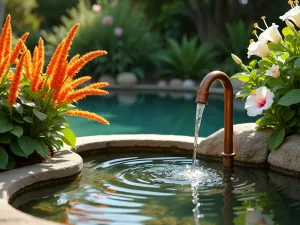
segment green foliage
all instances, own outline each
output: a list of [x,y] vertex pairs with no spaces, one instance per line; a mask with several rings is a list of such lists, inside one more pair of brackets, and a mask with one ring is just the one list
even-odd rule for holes
[[41,26],[44,27],[50,27],[55,26],[60,24],[60,18],[65,14],[67,9],[74,7],[78,2],[78,0],[37,0],[39,7],[34,11],[38,14],[43,17],[43,18]]
[[[238,93],[236,97],[247,98],[247,102],[251,105],[254,99],[258,99],[257,104],[264,104],[257,95],[256,91],[260,88],[264,88],[267,93],[266,99],[272,103],[269,107],[264,109],[261,113],[256,113],[256,115],[262,115],[256,122],[259,129],[269,127],[275,129],[269,139],[269,149],[273,150],[282,144],[286,136],[300,133],[300,51],[299,47],[300,36],[300,32],[286,27],[282,30],[283,40],[279,42],[273,42],[265,43],[269,50],[269,54],[259,60],[252,60],[248,66],[241,64],[242,69],[244,72],[234,75],[233,78],[236,78],[244,82],[243,90]],[[255,55],[259,55],[261,50],[259,46],[256,51]],[[276,37],[280,37],[278,33]],[[254,97],[250,95],[254,93]]]
[[157,57],[163,64],[164,69],[160,71],[161,75],[173,76],[182,77],[202,77],[213,68],[213,58],[217,55],[208,44],[203,44],[198,47],[198,39],[194,38],[189,41],[185,36],[180,44],[175,39],[168,39],[168,46],[167,50],[163,53],[157,56]]
[[40,23],[40,17],[37,16],[33,11],[38,5],[36,0],[5,0],[6,7],[5,9],[5,13],[11,15],[13,19],[12,20],[12,28],[16,30],[18,34],[24,33],[25,30],[35,31],[39,29]]
[[[240,20],[241,21],[229,23],[226,24],[226,33],[223,34],[225,35],[218,35],[218,37],[214,39],[213,38],[213,43],[216,49],[220,54],[222,58],[232,53],[241,57],[241,59],[245,59],[246,58],[245,49],[247,49],[251,35],[251,31],[252,31],[251,27],[248,27],[244,22]],[[233,74],[237,72],[238,72],[237,68],[232,60],[227,58],[220,66],[221,70],[229,74]]]
[[[91,51],[97,49],[104,49],[108,52],[107,56],[95,61],[83,69],[83,74],[93,74],[95,78],[104,73],[115,74],[122,72],[133,72],[141,78],[144,78],[144,71],[150,71],[155,65],[154,55],[159,48],[159,36],[151,30],[151,24],[144,17],[143,12],[143,8],[137,5],[133,8],[129,1],[125,0],[121,1],[114,7],[109,4],[102,3],[102,9],[99,13],[91,11],[91,5],[83,0],[81,0],[77,7],[68,11],[68,17],[62,17],[63,26],[54,27],[54,33],[45,33],[45,37],[50,45],[48,49],[51,51],[51,47],[56,46],[66,34],[70,27],[75,23],[80,23],[80,30],[74,40],[70,54],[71,56],[78,53],[82,54],[87,51]],[[111,24],[104,24],[103,21],[109,17],[113,20]],[[117,29],[121,30],[122,34],[118,36],[115,33]]]

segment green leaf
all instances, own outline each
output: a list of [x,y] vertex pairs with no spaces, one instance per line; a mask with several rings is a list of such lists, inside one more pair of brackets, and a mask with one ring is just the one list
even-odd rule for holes
[[9,144],[11,139],[11,137],[10,133],[4,133],[0,135],[0,143],[7,144]]
[[16,163],[13,157],[11,156],[9,156],[8,161],[8,163],[6,167],[7,170],[14,169],[16,167]]
[[12,152],[16,155],[22,157],[26,157],[27,159],[27,156],[22,150],[19,145],[17,140],[13,141],[10,143],[10,148]]
[[300,59],[299,57],[296,61],[295,59],[294,66],[298,69],[300,69]]
[[257,60],[252,60],[249,65],[252,69],[254,69],[257,63]]
[[21,96],[17,97],[21,100],[22,104],[32,107],[36,107],[35,103],[28,100]]
[[293,31],[293,30],[288,27],[284,27],[286,28],[283,28],[282,33],[285,37],[289,35],[295,36],[293,35],[295,35]]
[[23,134],[23,128],[20,126],[16,126],[18,125],[14,126],[13,129],[9,132],[11,133],[18,137],[21,137]]
[[33,121],[32,117],[26,116],[22,119],[28,123],[33,123]]
[[238,77],[239,80],[243,82],[248,82],[250,80],[250,76],[246,75],[242,75]]
[[32,146],[32,139],[27,136],[23,135],[25,136],[21,136],[18,140],[18,142],[19,146],[26,156],[27,157],[34,152],[34,148]]
[[65,135],[62,138],[62,139],[66,144],[75,148],[76,142],[76,137],[72,130],[71,130],[67,128],[61,130],[61,132]]
[[0,148],[0,169],[6,169],[8,162],[8,155],[5,149],[1,147]]
[[241,73],[237,73],[230,77],[231,79],[238,78],[243,75],[247,75],[249,74],[243,72]]
[[15,103],[13,106],[17,112],[21,115],[23,114],[24,110],[22,105],[18,103]]
[[281,46],[281,45],[270,42],[268,44],[269,49],[272,51],[278,52],[277,51],[281,52],[285,50],[284,47]]
[[247,90],[243,90],[239,91],[236,95],[236,98],[243,98],[248,96],[251,95],[251,91]]
[[282,142],[283,142],[285,135],[285,127],[279,126],[279,128],[278,126],[274,132],[273,132],[269,138],[269,148],[270,150],[274,150],[278,147],[279,147]]
[[282,97],[279,99],[278,104],[278,105],[287,106],[288,106],[299,103],[300,101],[300,89],[296,89],[292,90],[288,92]]
[[33,112],[38,119],[42,121],[46,119],[47,117],[47,115],[38,111],[35,107],[33,110]]
[[42,142],[35,139],[32,139],[32,146],[37,153],[41,155],[44,159],[48,156],[49,150],[49,148]]
[[0,117],[0,133],[5,133],[13,129],[13,125],[8,118],[4,117]]

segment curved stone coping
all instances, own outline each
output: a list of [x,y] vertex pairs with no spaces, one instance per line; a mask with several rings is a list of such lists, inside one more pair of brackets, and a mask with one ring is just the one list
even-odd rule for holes
[[[153,84],[144,84],[128,85],[124,85],[112,84],[105,88],[108,90],[126,90],[130,91],[134,90],[145,91],[153,91],[158,92],[156,91],[163,92],[175,91],[178,92],[190,92],[197,93],[198,88],[197,86],[193,87],[171,86],[161,87],[157,85]],[[223,88],[222,87],[218,88],[211,87],[210,90],[210,94],[223,94],[224,92]],[[239,91],[235,89],[234,88],[234,93],[236,93]]]
[[61,178],[68,177],[78,174],[82,170],[83,164],[82,158],[77,154],[73,152],[69,149],[66,149],[59,152],[55,153],[54,157],[47,162],[0,173],[0,224],[3,225],[32,225],[36,224],[43,225],[51,225],[58,224],[31,216],[17,210],[8,204],[9,199],[18,191],[31,185],[41,182],[49,180],[53,180]]
[[[82,153],[87,151],[96,150],[116,148],[120,149],[122,152],[122,147],[125,148],[141,148],[145,147],[152,148],[171,148],[184,150],[189,151],[193,150],[194,141],[194,137],[189,136],[169,135],[144,134],[143,134],[136,134],[132,135],[101,135],[93,136],[81,137],[77,139],[77,146],[76,153]],[[204,139],[199,137],[198,142]]]

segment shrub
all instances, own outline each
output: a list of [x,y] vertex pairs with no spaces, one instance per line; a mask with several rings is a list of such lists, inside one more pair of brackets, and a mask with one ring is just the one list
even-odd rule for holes
[[[252,39],[248,49],[248,57],[255,55],[260,59],[251,61],[249,66],[245,66],[236,56],[232,56],[236,62],[241,65],[243,72],[235,75],[234,78],[237,78],[245,83],[242,89],[237,95],[237,97],[246,98],[245,107],[249,116],[256,116],[260,115],[260,117],[256,122],[259,129],[267,127],[275,129],[269,139],[269,146],[270,150],[276,149],[284,140],[285,137],[294,134],[300,133],[300,54],[299,47],[300,33],[289,20],[293,21],[300,28],[300,22],[297,13],[299,9],[298,2],[296,6],[280,18],[286,21],[287,25],[282,31],[283,36],[279,33],[277,25],[273,23],[272,26],[267,27],[260,35],[254,32],[258,39],[256,42]],[[257,29],[261,29],[258,24],[253,24]],[[265,17],[262,17],[264,24],[267,25]],[[293,1],[290,2],[293,8]]]
[[228,59],[227,56],[228,54],[233,53],[240,56],[243,60],[246,59],[246,55],[243,51],[247,48],[249,41],[249,37],[251,34],[252,28],[247,26],[246,25],[243,21],[239,21],[237,22],[227,23],[226,26],[226,31],[225,35],[220,35],[216,38],[213,41],[213,45],[214,43],[216,49],[220,54],[220,58],[225,58],[225,60],[220,66],[221,70],[229,74],[233,74],[237,72],[238,72],[236,67],[232,61],[233,60]]
[[78,28],[78,24],[74,26],[63,41],[59,45],[51,59],[46,71],[44,71],[44,41],[40,39],[38,45],[35,49],[32,58],[30,52],[24,44],[28,34],[23,35],[17,42],[14,48],[11,48],[12,38],[10,23],[10,17],[8,16],[0,37],[0,46],[3,46],[0,51],[0,165],[0,169],[12,169],[20,159],[25,160],[34,154],[46,159],[50,149],[58,150],[65,144],[75,147],[76,138],[73,132],[68,128],[68,124],[64,116],[66,114],[70,116],[78,116],[94,120],[104,124],[110,124],[105,119],[93,113],[77,109],[73,103],[89,95],[104,95],[108,93],[107,91],[100,89],[108,85],[107,83],[96,83],[81,89],[76,89],[79,84],[92,78],[90,77],[85,77],[73,80],[78,71],[89,61],[99,56],[106,54],[106,52],[102,50],[91,52],[80,57],[79,56],[68,60],[68,52],[74,37]]
[[94,74],[95,79],[99,75],[104,73],[115,74],[122,72],[133,72],[143,79],[144,72],[152,68],[155,63],[153,56],[159,48],[159,36],[151,30],[151,24],[145,20],[141,7],[137,5],[133,8],[128,0],[124,0],[116,5],[107,4],[103,3],[101,12],[93,12],[91,6],[83,0],[81,0],[78,6],[68,11],[68,17],[62,17],[63,26],[54,27],[54,33],[49,33],[44,35],[50,45],[56,45],[62,36],[64,36],[71,25],[78,20],[82,27],[74,41],[73,47],[70,53],[72,56],[76,53],[81,54],[87,50],[92,50],[96,48],[106,49],[109,53],[107,56],[95,61],[82,71],[86,74]]
[[198,40],[197,38],[193,38],[189,40],[184,36],[182,43],[178,43],[175,39],[167,39],[168,44],[166,52],[159,55],[157,57],[163,64],[163,68],[160,73],[161,75],[181,77],[185,78],[192,77],[198,77],[202,78],[208,72],[213,68],[213,59],[216,54],[213,50],[211,46],[207,44],[203,44],[199,46],[197,45]]

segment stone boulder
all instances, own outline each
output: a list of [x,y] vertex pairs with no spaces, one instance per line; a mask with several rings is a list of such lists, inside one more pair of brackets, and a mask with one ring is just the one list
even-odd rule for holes
[[182,85],[182,80],[177,78],[174,78],[169,81],[169,86],[174,87],[181,87]]
[[107,82],[111,85],[116,83],[114,76],[107,74],[105,74],[101,76],[100,75],[99,82]]
[[271,152],[268,157],[268,163],[273,166],[278,167],[282,169],[290,170],[296,172],[300,172],[300,135],[294,135],[287,137],[282,145],[280,146],[275,150],[271,151]]
[[135,75],[135,74],[127,72],[123,72],[125,73],[121,73],[117,75],[117,83],[121,85],[125,85],[127,86],[134,85],[138,83],[138,80],[136,76]]
[[[233,132],[233,150],[236,154],[234,160],[245,163],[262,164],[267,161],[268,151],[268,138],[271,133],[270,129],[261,130],[257,131],[255,123],[247,123],[243,124],[234,125]],[[214,133],[201,142],[198,149],[198,153],[209,156],[217,156],[222,157],[221,154],[224,150],[224,129],[220,129],[220,130]]]
[[167,82],[164,80],[160,80],[159,82],[158,80],[157,86],[160,87],[166,87],[167,86]]
[[195,81],[194,81],[190,79],[187,79],[182,82],[182,86],[186,88],[191,88],[196,87],[196,85]]

